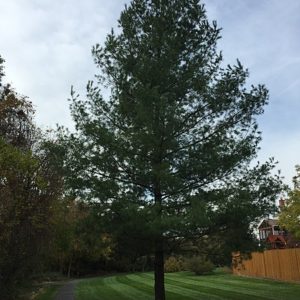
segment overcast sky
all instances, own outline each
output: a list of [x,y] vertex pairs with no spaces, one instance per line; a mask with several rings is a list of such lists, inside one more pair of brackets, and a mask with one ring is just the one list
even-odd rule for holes
[[[18,92],[29,97],[36,107],[37,123],[44,128],[49,126],[54,128],[56,123],[72,127],[68,106],[68,100],[71,84],[83,96],[87,81],[92,78],[96,71],[91,56],[91,46],[97,43],[101,44],[112,27],[116,27],[118,17],[125,4],[130,2],[125,0],[87,0],[83,1],[67,0],[0,0],[0,54],[6,61],[6,81],[11,82]],[[265,114],[259,118],[260,129],[264,132],[259,159],[263,160],[271,156],[280,162],[277,168],[281,169],[286,182],[290,184],[294,171],[294,164],[300,164],[300,25],[300,0],[206,0],[207,13],[210,20],[217,20],[219,26],[223,28],[219,48],[223,51],[225,63],[234,63],[237,57],[250,70],[249,83],[265,83],[270,91],[270,103],[266,108]]]

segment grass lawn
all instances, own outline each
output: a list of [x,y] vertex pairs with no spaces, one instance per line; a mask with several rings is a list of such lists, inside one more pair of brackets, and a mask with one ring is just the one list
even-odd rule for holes
[[[250,299],[257,300],[267,299],[286,300],[300,300],[300,284],[295,284],[239,277],[229,274],[218,274],[203,276],[195,276],[190,273],[185,272],[177,273],[166,274],[166,286],[167,300],[183,300],[187,299],[208,300],[223,300],[221,299],[244,300]],[[138,274],[122,275],[84,280],[78,283],[75,290],[76,296],[76,300],[94,300],[98,299],[105,300],[125,300],[129,299],[136,300],[153,300],[153,273],[136,273]]]
[[42,289],[34,299],[35,300],[53,300],[58,290],[62,285],[60,284],[51,284],[53,285],[48,285],[43,287]]

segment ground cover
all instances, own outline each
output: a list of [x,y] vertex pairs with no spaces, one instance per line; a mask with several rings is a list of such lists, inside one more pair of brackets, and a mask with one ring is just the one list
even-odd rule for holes
[[[166,288],[167,300],[182,300],[186,299],[209,300],[221,300],[225,299],[236,300],[244,300],[255,299],[260,300],[267,299],[298,300],[300,293],[300,284],[287,283],[268,280],[240,277],[229,274],[215,274],[203,276],[196,276],[187,272],[166,274]],[[138,274],[121,275],[83,280],[78,283],[75,288],[76,300],[94,300],[98,299],[105,300],[126,300],[130,299],[135,300],[153,300],[153,273],[136,273]]]
[[56,295],[59,289],[62,285],[60,284],[48,284],[50,285],[45,285],[40,289],[38,293],[34,298],[34,300],[53,300]]

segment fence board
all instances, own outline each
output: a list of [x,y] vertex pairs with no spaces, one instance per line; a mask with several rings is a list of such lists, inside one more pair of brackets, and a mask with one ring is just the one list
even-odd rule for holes
[[251,254],[251,258],[246,258],[237,253],[233,254],[233,270],[234,274],[258,277],[270,278],[279,280],[290,281],[300,281],[300,248],[295,248],[291,249],[279,249],[267,250],[263,252],[255,252]]

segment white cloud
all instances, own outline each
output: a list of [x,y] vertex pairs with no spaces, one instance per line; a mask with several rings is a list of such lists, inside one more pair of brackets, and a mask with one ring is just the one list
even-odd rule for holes
[[33,0],[11,0],[9,1],[0,1],[0,53],[6,60],[6,72],[7,78],[19,92],[28,96],[35,104],[37,111],[37,120],[39,124],[53,126],[57,123],[62,123],[71,127],[71,122],[67,100],[69,96],[71,84],[75,86],[80,93],[84,94],[86,82],[94,77],[95,69],[91,55],[91,47],[96,43],[103,43],[106,35],[110,30],[112,26],[116,26],[118,17],[126,1],[105,1],[89,0],[82,2],[76,2],[69,0],[58,1],[48,0],[41,1]]
[[260,160],[273,156],[279,161],[278,165],[286,179],[289,184],[294,174],[294,165],[300,162],[299,150],[300,146],[300,120],[299,116],[300,106],[300,78],[299,74],[300,62],[300,14],[300,1],[294,0],[287,0],[283,2],[278,0],[262,0],[258,1],[248,0],[236,0],[232,1],[220,0],[206,1],[208,14],[211,19],[217,19],[219,26],[223,27],[222,34],[223,38],[220,43],[220,49],[223,49],[224,57],[227,62],[232,63],[237,57],[250,71],[249,83],[265,83],[270,92],[270,103],[266,108],[265,114],[259,117],[260,128],[263,132],[263,140],[259,156]]
[[[109,1],[89,0],[84,1],[64,0],[0,0],[0,53],[6,60],[6,68],[7,80],[11,81],[19,92],[30,97],[36,106],[38,124],[54,126],[57,122],[71,127],[71,122],[67,100],[70,90],[70,86],[74,85],[77,91],[84,95],[86,82],[94,77],[95,69],[90,52],[92,45],[103,42],[111,27],[116,27],[119,14],[128,0],[113,0]],[[279,166],[288,180],[294,173],[293,165],[300,162],[298,155],[300,124],[299,112],[300,108],[300,81],[299,77],[300,57],[300,0],[206,0],[209,19],[216,19],[223,29],[220,47],[223,51],[226,62],[231,63],[237,58],[250,69],[250,83],[264,82],[270,90],[270,103],[264,115],[258,119],[263,133],[263,141],[260,157],[275,156],[280,162]]]

